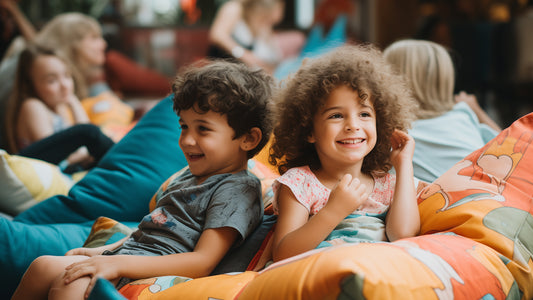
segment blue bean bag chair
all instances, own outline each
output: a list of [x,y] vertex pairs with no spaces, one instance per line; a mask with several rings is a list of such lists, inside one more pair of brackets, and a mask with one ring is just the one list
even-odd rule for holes
[[82,246],[89,234],[92,225],[98,217],[105,216],[134,227],[149,210],[148,203],[155,192],[168,177],[187,165],[185,158],[178,145],[180,131],[177,117],[172,108],[171,97],[166,97],[146,114],[130,132],[106,154],[96,167],[91,170],[83,179],[73,186],[68,195],[60,195],[52,197],[28,209],[11,220],[0,216],[0,237],[3,241],[0,245],[0,258],[1,276],[0,299],[8,299],[11,295],[29,264],[39,255],[62,255],[70,249]]

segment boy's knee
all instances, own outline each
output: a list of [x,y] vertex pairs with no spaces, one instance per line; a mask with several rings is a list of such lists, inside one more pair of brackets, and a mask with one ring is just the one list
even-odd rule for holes
[[52,256],[41,256],[37,258],[31,263],[31,264],[28,269],[28,273],[46,274],[50,273],[50,271],[57,267],[57,263],[55,263],[55,258]]

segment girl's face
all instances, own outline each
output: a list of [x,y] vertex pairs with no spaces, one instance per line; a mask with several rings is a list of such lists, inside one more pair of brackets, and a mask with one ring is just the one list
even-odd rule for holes
[[56,107],[59,103],[65,103],[74,93],[74,83],[72,75],[69,68],[62,60],[55,56],[49,55],[39,55],[35,60],[31,69],[31,78],[37,97],[43,101],[48,106],[52,108]]
[[100,33],[95,31],[87,34],[80,42],[77,48],[78,50],[78,61],[83,63],[84,65],[95,66],[102,66],[105,61],[105,51],[107,44],[103,38]]
[[376,118],[373,106],[368,100],[362,101],[357,92],[348,87],[343,85],[336,88],[331,92],[323,107],[320,108],[316,114],[313,121],[313,130],[308,142],[314,143],[319,158],[322,165],[329,163],[337,164],[344,167],[350,164],[357,164],[361,166],[365,156],[369,154],[376,144],[377,139]]

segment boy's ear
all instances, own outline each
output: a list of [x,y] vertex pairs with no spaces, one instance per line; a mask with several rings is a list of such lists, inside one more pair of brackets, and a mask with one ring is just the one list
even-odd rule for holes
[[248,133],[244,135],[244,139],[242,139],[241,144],[241,148],[245,151],[249,151],[257,147],[257,146],[260,142],[262,138],[262,131],[257,127],[253,127]]
[[316,142],[316,140],[312,132],[308,137],[307,140],[310,144],[311,142],[311,144]]

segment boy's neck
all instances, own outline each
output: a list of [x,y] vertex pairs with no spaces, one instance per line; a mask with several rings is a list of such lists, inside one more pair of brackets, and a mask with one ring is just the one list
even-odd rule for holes
[[237,168],[236,168],[232,170],[224,170],[207,175],[203,176],[195,176],[197,180],[197,183],[200,184],[204,182],[209,178],[216,175],[225,174],[235,174],[248,169],[248,159],[246,159],[244,163]]

